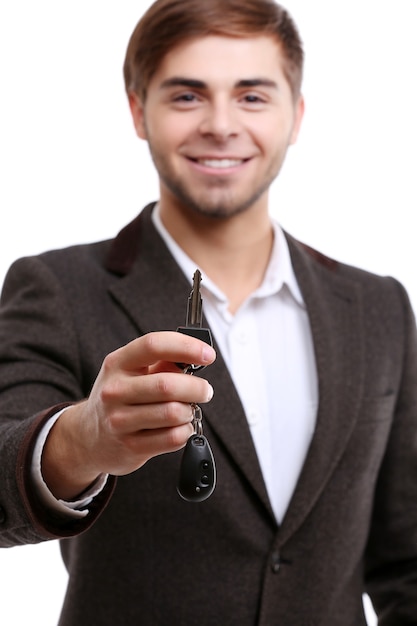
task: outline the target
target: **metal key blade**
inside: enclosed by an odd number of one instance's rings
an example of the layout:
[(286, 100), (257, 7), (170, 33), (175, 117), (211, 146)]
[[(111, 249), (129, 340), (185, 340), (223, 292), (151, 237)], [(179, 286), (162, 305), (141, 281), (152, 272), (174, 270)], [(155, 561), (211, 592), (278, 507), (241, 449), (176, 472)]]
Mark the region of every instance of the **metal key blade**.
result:
[(196, 269), (193, 278), (193, 285), (188, 301), (187, 309), (186, 326), (189, 327), (201, 327), (202, 323), (202, 299), (200, 291), (201, 277), (201, 273), (199, 269)]
[[(200, 290), (200, 286), (202, 279), (200, 270), (196, 268), (193, 278), (193, 286), (187, 301), (186, 325), (177, 328), (177, 332), (191, 336), (201, 340), (213, 347), (212, 335), (209, 328), (202, 328), (203, 314), (203, 305)], [(187, 364), (183, 364), (177, 363), (177, 365), (186, 372), (191, 374), (206, 367), (202, 365)]]

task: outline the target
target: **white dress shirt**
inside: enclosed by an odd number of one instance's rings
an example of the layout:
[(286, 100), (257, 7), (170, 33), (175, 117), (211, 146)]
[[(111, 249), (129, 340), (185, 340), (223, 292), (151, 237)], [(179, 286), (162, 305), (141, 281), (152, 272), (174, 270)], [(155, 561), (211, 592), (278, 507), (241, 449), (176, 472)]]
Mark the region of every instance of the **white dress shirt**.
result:
[[(274, 236), (273, 250), (262, 284), (251, 294), (234, 315), (229, 312), (227, 298), (209, 278), (203, 274), (201, 288), (204, 312), (240, 397), (251, 432), (271, 504), (278, 523), (282, 521), (293, 493), (309, 447), (315, 426), (318, 401), (318, 383), (310, 325), (304, 301), (293, 270), (285, 236), (277, 223), (272, 221)], [(40, 463), (43, 444), (53, 423), (48, 422), (40, 436), (34, 458), (32, 473), (41, 496), (48, 505), (70, 516), (86, 515), (88, 511), (73, 510), (86, 506), (105, 483), (105, 475), (86, 493), (84, 499), (75, 503), (58, 502), (48, 490), (41, 476)], [(158, 205), (153, 212), (153, 223), (191, 284), (196, 267), (195, 262), (189, 258), (173, 239), (162, 224)]]

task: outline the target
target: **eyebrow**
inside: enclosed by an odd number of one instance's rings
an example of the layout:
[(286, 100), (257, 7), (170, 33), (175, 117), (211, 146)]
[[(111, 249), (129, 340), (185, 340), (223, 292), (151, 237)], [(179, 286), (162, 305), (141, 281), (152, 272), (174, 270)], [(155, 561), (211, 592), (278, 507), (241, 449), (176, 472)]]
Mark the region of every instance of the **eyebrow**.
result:
[[(167, 79), (163, 81), (160, 87), (162, 89), (179, 86), (186, 87), (193, 89), (208, 90), (208, 85), (204, 81), (179, 76)], [(234, 88), (252, 88), (260, 86), (276, 89), (278, 89), (278, 86), (276, 82), (270, 79), (259, 77), (261, 78), (242, 79), (235, 83)]]

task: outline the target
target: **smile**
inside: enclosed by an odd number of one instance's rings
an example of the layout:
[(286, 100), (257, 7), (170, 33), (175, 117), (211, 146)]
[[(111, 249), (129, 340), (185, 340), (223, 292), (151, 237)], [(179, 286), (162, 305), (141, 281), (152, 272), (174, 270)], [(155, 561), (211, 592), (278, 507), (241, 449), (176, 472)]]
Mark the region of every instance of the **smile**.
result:
[(215, 169), (225, 169), (230, 168), (237, 167), (243, 164), (247, 159), (229, 159), (231, 158), (216, 159), (210, 158), (212, 159), (191, 159), (195, 162), (203, 166)]

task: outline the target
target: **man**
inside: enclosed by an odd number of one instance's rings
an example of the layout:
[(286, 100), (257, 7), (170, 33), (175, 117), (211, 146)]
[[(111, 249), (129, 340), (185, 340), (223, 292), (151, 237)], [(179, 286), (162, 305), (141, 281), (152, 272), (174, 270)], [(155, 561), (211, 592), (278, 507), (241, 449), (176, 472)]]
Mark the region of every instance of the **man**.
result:
[[(59, 537), (70, 577), (60, 625), (200, 624), (357, 626), (365, 623), (361, 593), (370, 592), (382, 626), (417, 623), (416, 396), (417, 352), (416, 329), (406, 294), (398, 282), (337, 263), (284, 234), (268, 215), (268, 191), (298, 133), (304, 106), (300, 90), (303, 54), (298, 32), (285, 10), (269, 0), (205, 0), (203, 12), (200, 0), (158, 0), (139, 22), (128, 46), (125, 65), (126, 87), (136, 133), (148, 143), (160, 180), (160, 202), (147, 208), (113, 240), (54, 252), (18, 261), (10, 270), (3, 289), (0, 323), (1, 509), (0, 542), (4, 547)], [(202, 503), (184, 502), (176, 492), (182, 450), (193, 431), (193, 405), (203, 405), (203, 429), (213, 450), (219, 480), (212, 496)], [(192, 274), (197, 266), (202, 270), (204, 309), (217, 349), (174, 330), (183, 323)], [(184, 374), (177, 363), (209, 366), (198, 376)]]

